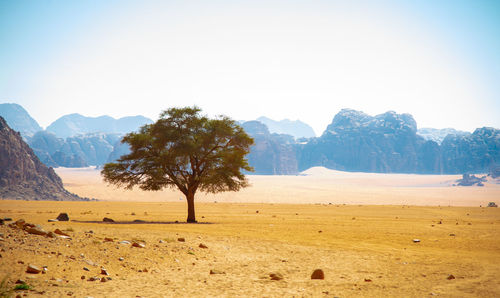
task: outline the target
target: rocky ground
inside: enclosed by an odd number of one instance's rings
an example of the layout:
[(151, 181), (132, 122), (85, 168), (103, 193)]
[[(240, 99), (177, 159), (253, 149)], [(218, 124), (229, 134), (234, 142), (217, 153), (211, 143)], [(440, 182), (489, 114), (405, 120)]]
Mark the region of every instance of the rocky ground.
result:
[[(12, 295), (55, 297), (211, 297), (217, 296), (272, 297), (284, 296), (327, 297), (428, 297), (432, 296), (455, 297), (494, 297), (500, 295), (500, 287), (497, 282), (500, 271), (497, 260), (500, 256), (500, 214), (498, 208), (478, 208), (375, 206), (236, 204), (198, 204), (198, 218), (201, 224), (174, 223), (185, 216), (185, 205), (176, 203), (58, 202), (34, 202), (0, 201), (0, 218), (11, 217), (0, 228), (0, 277), (7, 277), (6, 289), (27, 284), (31, 290), (18, 290)], [(71, 220), (50, 222), (65, 210)], [(323, 270), (324, 279), (310, 279), (315, 269)], [(115, 222), (103, 222), (104, 217), (110, 218)], [(137, 220), (156, 223), (142, 223)]]

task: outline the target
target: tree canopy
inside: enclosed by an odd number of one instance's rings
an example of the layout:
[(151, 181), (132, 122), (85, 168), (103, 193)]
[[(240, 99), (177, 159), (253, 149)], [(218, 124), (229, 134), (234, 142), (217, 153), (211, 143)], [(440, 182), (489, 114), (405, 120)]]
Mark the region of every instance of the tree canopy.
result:
[(122, 139), (122, 143), (128, 144), (131, 152), (122, 156), (115, 162), (105, 164), (101, 172), (106, 182), (130, 189), (137, 186), (144, 190), (157, 191), (167, 187), (179, 189), (186, 197), (188, 204), (188, 213), (187, 222), (196, 222), (194, 206), (194, 195), (198, 190), (209, 193), (215, 193), (227, 191), (237, 191), (244, 187), (248, 186), (248, 182), (242, 170), (253, 171), (245, 157), (253, 143), (253, 139), (233, 120), (223, 115), (213, 119), (200, 115), (201, 110), (197, 107), (187, 107), (185, 108), (171, 108), (160, 114), (160, 118), (155, 123), (142, 126), (138, 132), (129, 133)]

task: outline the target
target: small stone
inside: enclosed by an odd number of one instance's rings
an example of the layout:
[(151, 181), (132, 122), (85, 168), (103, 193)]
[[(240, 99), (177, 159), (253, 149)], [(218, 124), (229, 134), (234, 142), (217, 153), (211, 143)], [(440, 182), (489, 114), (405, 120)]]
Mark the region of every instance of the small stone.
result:
[(143, 243), (135, 242), (132, 244), (132, 247), (145, 248), (145, 245)]
[(48, 222), (58, 222), (58, 220), (56, 219), (48, 219)]
[(91, 277), (87, 280), (90, 281), (95, 281), (101, 279), (98, 277)]
[(372, 280), (367, 278), (365, 278), (364, 281), (367, 282), (372, 282)]
[(107, 282), (107, 279), (103, 277), (100, 279), (100, 282)]
[(86, 278), (83, 274), (81, 277), (81, 280), (84, 280)]
[(448, 280), (452, 280), (455, 279), (454, 275), (452, 275), (450, 274), (447, 278)]
[(179, 243), (180, 242), (185, 242), (185, 238), (180, 237), (180, 238), (177, 239)]
[(113, 242), (113, 239), (108, 237), (105, 237), (104, 240), (106, 242)]
[(165, 242), (161, 239), (160, 238), (159, 243), (163, 243)]
[(41, 272), (41, 269), (34, 265), (29, 264), (27, 268), (26, 273), (37, 274)]
[(212, 269), (211, 271), (210, 269), (210, 273), (211, 275), (218, 274), (225, 274), (225, 273), (224, 271)]
[(54, 232), (55, 234), (63, 236), (68, 236), (69, 238), (69, 234), (64, 233), (64, 232), (59, 229), (55, 229)]
[(90, 271), (87, 267), (83, 267), (83, 270), (88, 271)]
[(119, 244), (125, 244), (126, 245), (131, 244), (129, 241), (123, 240), (124, 241), (120, 241)]
[(324, 278), (324, 273), (322, 269), (317, 269), (315, 270), (314, 270), (311, 276), (311, 279), (319, 279), (323, 280)]
[(25, 224), (26, 223), (24, 219), (21, 219), (17, 220), (15, 223), (14, 221), (14, 226), (17, 226), (19, 228), (23, 228), (23, 227)]
[(108, 276), (109, 274), (105, 268), (101, 268), (101, 274), (104, 275)]
[(23, 280), (19, 279), (14, 283), (17, 284), (25, 284), (27, 283)]
[(69, 217), (67, 213), (60, 213), (57, 218), (58, 221), (69, 221)]
[(56, 237), (55, 233), (51, 232), (48, 232), (46, 236), (50, 238), (56, 238)]
[(271, 280), (274, 280), (278, 281), (283, 279), (283, 275), (281, 273), (275, 272), (277, 273), (270, 273), (269, 276)]
[(27, 229), (27, 232), (30, 234), (39, 235), (43, 236), (47, 235), (47, 232), (40, 227), (36, 226), (35, 227), (31, 227)]
[(199, 246), (199, 248), (205, 249), (209, 248), (207, 246), (202, 243), (200, 243)]
[(12, 221), (12, 218), (8, 217), (6, 217), (2, 220), (7, 221)]
[(123, 261), (124, 259), (125, 258), (121, 257), (120, 256), (119, 261)]
[(104, 217), (102, 221), (105, 222), (116, 222), (114, 220), (110, 218)]
[(421, 241), (418, 239), (413, 239), (412, 241), (415, 243), (419, 243)]
[(450, 234), (448, 235), (450, 236), (456, 236), (456, 235), (452, 233)]

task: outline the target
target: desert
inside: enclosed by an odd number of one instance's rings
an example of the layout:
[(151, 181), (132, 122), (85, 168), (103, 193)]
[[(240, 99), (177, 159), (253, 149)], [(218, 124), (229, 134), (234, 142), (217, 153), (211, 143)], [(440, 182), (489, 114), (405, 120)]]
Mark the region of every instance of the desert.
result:
[[(59, 297), (230, 297), (234, 296), (257, 297), (431, 297), (494, 297), (500, 294), (497, 278), (500, 272), (497, 260), (500, 256), (500, 210), (485, 205), (500, 197), (499, 184), (488, 183), (483, 187), (464, 187), (452, 186), (457, 176), (348, 173), (315, 168), (298, 176), (248, 176), (252, 186), (239, 192), (197, 196), (196, 209), (199, 224), (185, 224), (186, 203), (178, 191), (147, 192), (139, 190), (129, 191), (106, 185), (95, 168), (71, 169), (58, 168), (57, 172), (62, 178), (65, 188), (77, 195), (102, 199), (94, 202), (16, 201), (0, 200), (0, 218), (10, 217), (13, 221), (1, 226), (1, 276), (7, 276), (10, 281), (22, 280), (33, 290), (18, 291), (16, 295)], [(28, 233), (21, 228), (8, 226), (19, 219), (38, 225), (48, 232), (58, 229), (69, 236), (52, 238)], [(46, 274), (26, 273), (29, 264), (46, 269)], [(47, 222), (61, 213), (68, 213), (70, 221)], [(324, 271), (324, 280), (310, 279), (315, 269)], [(105, 217), (115, 222), (102, 222)]]

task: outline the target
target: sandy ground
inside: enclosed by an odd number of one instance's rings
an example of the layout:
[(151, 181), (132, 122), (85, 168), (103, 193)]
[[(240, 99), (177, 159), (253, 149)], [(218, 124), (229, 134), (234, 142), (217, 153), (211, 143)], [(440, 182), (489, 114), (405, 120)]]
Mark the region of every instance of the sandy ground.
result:
[[(0, 226), (0, 278), (7, 277), (7, 289), (13, 289), (15, 280), (22, 279), (33, 289), (13, 294), (35, 297), (360, 297), (500, 297), (500, 209), (483, 207), (490, 201), (500, 201), (499, 184), (487, 183), (485, 187), (451, 187), (458, 176), (391, 175), (334, 172), (319, 168), (309, 170), (304, 176), (249, 176), (252, 186), (241, 192), (214, 196), (199, 196), (196, 205), (198, 224), (185, 224), (186, 205), (177, 191), (149, 192), (120, 190), (103, 184), (97, 170), (89, 169), (57, 169), (67, 188), (83, 196), (109, 200), (94, 202), (49, 202), (0, 200), (0, 218), (9, 217), (13, 219)], [(7, 225), (21, 218), (48, 231), (59, 229), (68, 234), (71, 239), (53, 238), (31, 234)], [(28, 263), (47, 268), (46, 274), (26, 274)], [(103, 223), (104, 216), (121, 223), (139, 220), (158, 223), (138, 224)], [(50, 222), (61, 212), (68, 212), (70, 219), (66, 222)], [(323, 269), (325, 280), (310, 280), (314, 269)], [(270, 279), (270, 273), (280, 273), (284, 279), (276, 281)], [(133, 241), (144, 244), (143, 248), (132, 247)], [(101, 266), (106, 269), (110, 276), (101, 275)], [(112, 278), (101, 283), (103, 276)], [(212, 269), (221, 274), (209, 274)], [(94, 276), (98, 281), (88, 281)], [(181, 236), (186, 242), (177, 241)]]
[[(197, 215), (202, 224), (174, 223), (185, 218), (185, 204), (177, 202), (155, 203), (125, 202), (46, 202), (0, 201), (0, 217), (22, 218), (31, 223), (40, 224), (47, 232), (58, 228), (70, 235), (71, 239), (54, 239), (26, 233), (20, 229), (0, 225), (1, 240), (0, 276), (7, 276), (10, 288), (17, 279), (25, 280), (34, 290), (17, 292), (28, 296), (63, 297), (218, 297), (432, 297), (500, 297), (500, 291), (500, 208), (319, 205), (225, 203), (198, 203)], [(68, 213), (71, 220), (100, 221), (105, 217), (120, 221), (144, 220), (170, 222), (170, 224), (129, 224), (66, 222), (47, 223), (63, 211)], [(25, 272), (28, 264), (47, 267), (47, 274), (30, 274)], [(101, 267), (105, 268), (112, 279), (106, 282), (89, 281), (90, 276), (102, 278)], [(311, 273), (318, 267), (325, 272), (325, 280), (310, 280)], [(145, 243), (144, 249), (118, 243), (124, 240)], [(275, 281), (268, 278), (271, 273), (282, 273), (283, 280)], [(210, 270), (221, 271), (225, 274), (210, 274)], [(185, 238), (185, 242), (176, 241), (180, 237)], [(209, 248), (199, 248), (201, 242)], [(114, 242), (104, 241), (107, 236)]]
[[(488, 181), (484, 187), (469, 187), (453, 186), (461, 175), (428, 175), (394, 174), (354, 173), (334, 171), (318, 167), (310, 169), (299, 176), (266, 176), (252, 175), (248, 176), (251, 186), (236, 193), (232, 192), (217, 194), (196, 194), (197, 202), (231, 202), (312, 204), (319, 203), (346, 204), (381, 205), (445, 206), (484, 206), (491, 201), (498, 201), (500, 197), (500, 181)], [(91, 168), (75, 169), (59, 168), (55, 171), (61, 176), (67, 189), (82, 196), (110, 201), (171, 202), (184, 200), (182, 194), (178, 191), (169, 189), (158, 192), (147, 192), (138, 190), (130, 191), (107, 185), (103, 182), (99, 171)]]

